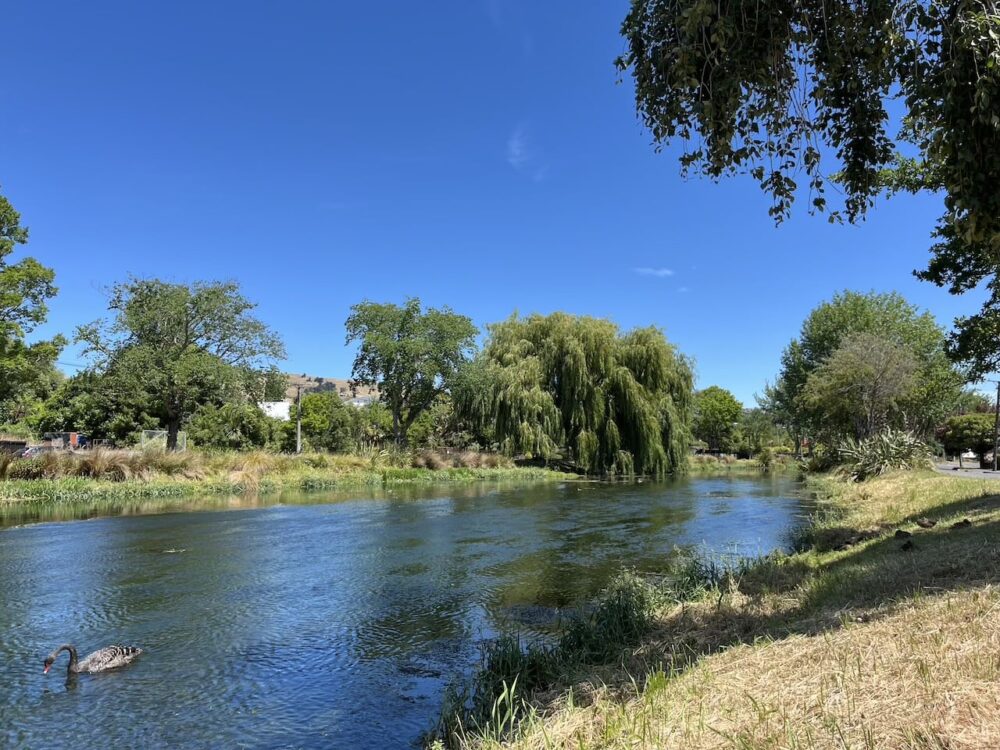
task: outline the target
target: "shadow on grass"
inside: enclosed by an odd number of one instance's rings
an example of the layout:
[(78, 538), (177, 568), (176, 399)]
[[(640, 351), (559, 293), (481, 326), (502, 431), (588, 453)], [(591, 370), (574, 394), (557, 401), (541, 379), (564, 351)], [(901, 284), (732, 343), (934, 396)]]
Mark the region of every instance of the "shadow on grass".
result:
[[(515, 701), (511, 684), (518, 675), (518, 659), (506, 661), (504, 679), (492, 679), (496, 694), (480, 696), (480, 707), (503, 705), (504, 719), (490, 734), (495, 738), (517, 727), (516, 713), (553, 704), (571, 687), (576, 705), (584, 703), (593, 686), (606, 688), (604, 695), (624, 701), (632, 697), (650, 673), (680, 674), (705, 656), (738, 645), (799, 635), (817, 635), (853, 622), (870, 622), (887, 616), (918, 596), (932, 596), (1000, 582), (1000, 495), (988, 494), (956, 501), (907, 518), (899, 524), (859, 530), (840, 525), (814, 528), (812, 549), (793, 556), (772, 555), (731, 570), (685, 592), (666, 592), (680, 603), (668, 615), (626, 630), (619, 641), (606, 643), (600, 662), (555, 658), (556, 667), (541, 680), (533, 680)], [(934, 522), (933, 528), (921, 528), (916, 521)], [(451, 738), (454, 745), (461, 745), (460, 737)]]

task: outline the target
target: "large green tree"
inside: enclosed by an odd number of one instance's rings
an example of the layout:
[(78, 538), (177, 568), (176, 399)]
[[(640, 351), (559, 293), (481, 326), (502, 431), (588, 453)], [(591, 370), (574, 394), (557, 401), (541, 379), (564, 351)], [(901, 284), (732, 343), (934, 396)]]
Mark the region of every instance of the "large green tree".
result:
[(718, 386), (711, 386), (695, 393), (695, 412), (693, 430), (694, 437), (708, 444), (709, 448), (714, 451), (732, 450), (743, 410), (743, 405), (731, 392)]
[(933, 190), (944, 196), (944, 207), (930, 264), (922, 276), (959, 294), (986, 281), (990, 297), (979, 314), (958, 320), (951, 351), (980, 375), (1000, 365), (1000, 170), (1000, 12), (996, 0), (884, 0), (873, 2), (777, 0), (749, 3), (733, 0), (634, 0), (621, 29), (628, 46), (617, 67), (634, 78), (637, 110), (659, 147), (678, 138), (689, 144), (681, 156), (682, 168), (716, 178), (735, 173), (749, 173), (772, 198), (772, 216), (786, 217), (804, 179), (813, 209), (826, 209), (825, 175), (835, 172), (849, 221), (862, 218), (882, 189)]
[(47, 396), (58, 380), (54, 363), (66, 341), (60, 335), (51, 340), (28, 343), (26, 337), (47, 318), (47, 301), (55, 295), (54, 272), (29, 256), (13, 263), (11, 258), (17, 246), (28, 242), (28, 229), (21, 225), (20, 216), (5, 196), (0, 195), (0, 421), (18, 421), (28, 415), (32, 404)]
[(801, 395), (803, 405), (813, 410), (824, 426), (842, 434), (852, 432), (856, 439), (863, 440), (891, 426), (895, 415), (899, 414), (907, 402), (912, 402), (917, 383), (916, 376), (918, 365), (916, 357), (901, 344), (878, 334), (863, 332), (846, 336), (838, 348), (810, 374)]
[[(960, 397), (965, 378), (950, 362), (945, 352), (945, 334), (930, 314), (919, 311), (898, 294), (844, 292), (814, 309), (804, 322), (799, 337), (785, 349), (779, 381), (769, 389), (764, 403), (800, 433), (837, 439), (857, 431), (853, 417), (838, 407), (842, 399), (832, 400), (838, 372), (844, 385), (850, 366), (822, 369), (845, 342), (864, 334), (877, 337), (881, 347), (893, 347), (914, 362), (905, 395), (894, 394), (891, 399), (893, 406), (876, 421), (928, 436), (954, 408)], [(807, 386), (814, 377), (819, 379), (807, 394)], [(828, 387), (819, 387), (825, 377)], [(852, 359), (845, 354), (842, 358), (846, 362)]]
[(946, 421), (942, 436), (942, 441), (946, 450), (951, 453), (960, 455), (967, 450), (975, 452), (979, 458), (981, 466), (987, 466), (986, 454), (994, 450), (995, 426), (995, 416), (987, 413), (974, 413), (963, 415), (953, 416)]
[(740, 418), (736, 439), (737, 443), (737, 452), (744, 457), (751, 458), (761, 453), (766, 449), (774, 447), (781, 448), (787, 446), (789, 434), (783, 430), (772, 416), (762, 408), (750, 408), (744, 410)]
[(397, 445), (405, 445), (410, 427), (449, 387), (459, 370), (469, 360), (478, 331), (470, 319), (446, 307), (423, 310), (419, 299), (411, 298), (402, 305), (376, 303), (367, 301), (354, 305), (346, 323), (348, 343), (358, 342), (359, 346), (352, 372), (354, 383), (377, 387), (380, 399), (392, 414), (394, 439)]
[(489, 338), (474, 367), (469, 369), (455, 393), (457, 410), (483, 435), (484, 442), (495, 443), (507, 454), (537, 455), (548, 458), (562, 454), (591, 474), (662, 474), (684, 469), (690, 437), (692, 398), (692, 372), (689, 362), (669, 344), (660, 329), (643, 327), (623, 334), (613, 322), (558, 313), (547, 316), (514, 317), (489, 327)]
[(95, 370), (106, 377), (110, 388), (117, 391), (144, 394), (149, 410), (156, 415), (167, 432), (167, 448), (175, 449), (180, 427), (198, 408), (211, 403), (220, 404), (246, 398), (248, 384), (262, 384), (274, 361), (284, 356), (283, 344), (271, 329), (251, 314), (255, 305), (246, 299), (233, 282), (170, 283), (155, 279), (134, 279), (114, 286), (110, 296), (111, 319), (78, 328), (76, 340), (85, 344), (85, 356), (92, 358)]
[(105, 373), (85, 370), (63, 381), (29, 418), (29, 424), (38, 432), (79, 431), (94, 439), (109, 440), (119, 445), (135, 439), (137, 432), (146, 429), (158, 429), (161, 423), (153, 412), (148, 395), (142, 388), (132, 387), (121, 379)]

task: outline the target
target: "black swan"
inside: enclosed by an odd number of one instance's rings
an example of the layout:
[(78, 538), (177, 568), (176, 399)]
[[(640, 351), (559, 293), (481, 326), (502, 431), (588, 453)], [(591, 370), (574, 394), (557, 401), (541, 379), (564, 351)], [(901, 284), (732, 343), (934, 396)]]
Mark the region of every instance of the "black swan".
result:
[(90, 673), (97, 673), (115, 669), (126, 666), (138, 657), (142, 652), (141, 648), (130, 646), (115, 645), (106, 647), (96, 651), (79, 660), (75, 646), (68, 644), (61, 646), (44, 659), (44, 673), (48, 673), (59, 653), (65, 650), (69, 652), (70, 658), (67, 674)]

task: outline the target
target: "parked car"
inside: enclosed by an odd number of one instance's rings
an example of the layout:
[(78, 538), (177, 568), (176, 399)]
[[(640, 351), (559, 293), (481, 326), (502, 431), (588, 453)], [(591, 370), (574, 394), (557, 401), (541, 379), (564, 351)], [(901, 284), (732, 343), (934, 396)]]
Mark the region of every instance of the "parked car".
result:
[(30, 446), (21, 452), (20, 457), (25, 458), (34, 458), (44, 453), (51, 452), (55, 450), (52, 446)]

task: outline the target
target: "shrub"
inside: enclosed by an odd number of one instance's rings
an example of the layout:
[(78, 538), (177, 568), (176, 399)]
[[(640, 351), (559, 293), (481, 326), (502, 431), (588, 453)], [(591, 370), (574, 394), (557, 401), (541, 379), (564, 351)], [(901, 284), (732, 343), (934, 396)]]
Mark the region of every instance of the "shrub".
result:
[(72, 474), (77, 476), (95, 479), (107, 479), (113, 481), (124, 481), (133, 477), (135, 473), (134, 468), (129, 459), (129, 454), (100, 448), (96, 448), (79, 456), (71, 454), (65, 457), (64, 464), (65, 474)]
[(13, 466), (16, 460), (14, 454), (4, 452), (0, 452), (0, 481), (8, 479), (11, 467)]
[(879, 476), (893, 470), (919, 467), (927, 464), (930, 453), (926, 444), (910, 432), (888, 429), (860, 441), (850, 438), (843, 440), (836, 451), (843, 470), (852, 480), (860, 482), (872, 477)]
[(513, 466), (513, 461), (508, 457), (492, 453), (483, 453), (475, 451), (464, 451), (456, 453), (445, 453), (429, 450), (414, 452), (409, 464), (413, 468), (423, 468), (435, 471), (450, 468), (466, 468), (471, 469), (492, 468), (509, 468)]
[(770, 469), (775, 459), (775, 455), (771, 448), (764, 448), (758, 455), (756, 459), (761, 468), (766, 471)]
[(495, 738), (515, 728), (527, 709), (526, 697), (537, 691), (548, 688), (581, 665), (603, 663), (613, 659), (650, 629), (656, 610), (668, 600), (662, 590), (634, 573), (624, 571), (604, 591), (591, 615), (573, 621), (555, 645), (549, 647), (533, 644), (523, 647), (517, 636), (505, 635), (483, 646), (481, 667), (466, 692), (453, 692), (446, 701), (437, 730), (439, 736), (452, 743), (469, 730), (488, 730)]

